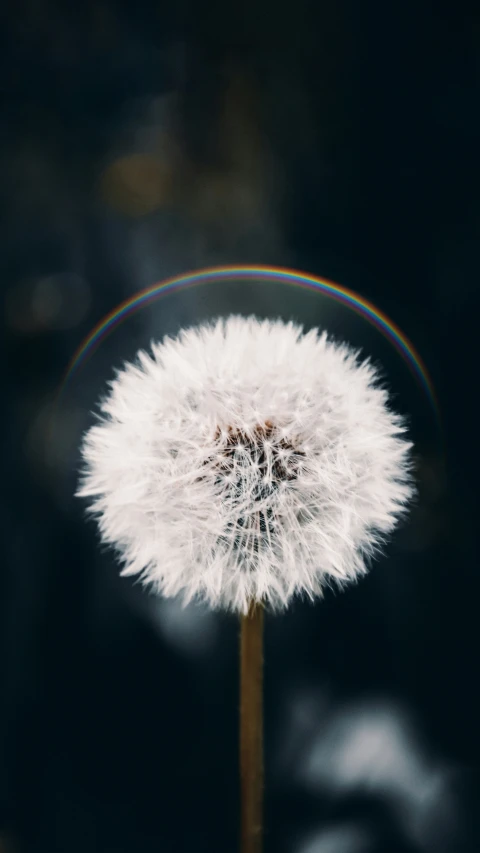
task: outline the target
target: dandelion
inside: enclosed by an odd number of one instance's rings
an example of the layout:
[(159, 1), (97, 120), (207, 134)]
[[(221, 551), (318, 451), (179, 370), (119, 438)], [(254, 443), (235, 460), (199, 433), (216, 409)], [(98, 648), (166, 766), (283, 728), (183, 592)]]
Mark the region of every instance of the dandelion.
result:
[(97, 516), (103, 541), (115, 546), (124, 564), (123, 575), (139, 575), (161, 595), (205, 600), (212, 605), (246, 613), (252, 601), (285, 608), (296, 593), (317, 596), (331, 583), (342, 585), (364, 573), (367, 561), (394, 526), (411, 493), (407, 444), (401, 418), (387, 407), (387, 396), (370, 361), (360, 362), (355, 352), (314, 330), (304, 334), (297, 324), (236, 317), (180, 332), (178, 338), (153, 345), (151, 356), (141, 352), (135, 364), (127, 364), (110, 384), (110, 392), (101, 405), (102, 419), (87, 432), (83, 446), (85, 469), (79, 495), (91, 499), (91, 511)]
[(244, 800), (251, 795), (250, 805), (244, 809), (244, 835), (254, 839), (243, 850), (260, 851), (260, 765), (251, 771), (261, 752), (261, 638), (263, 606), (281, 611), (297, 595), (318, 598), (328, 586), (343, 585), (359, 577), (402, 515), (412, 494), (409, 449), (402, 418), (392, 411), (376, 368), (347, 346), (314, 329), (306, 333), (295, 323), (234, 316), (180, 332), (176, 339), (167, 338), (118, 372), (101, 404), (100, 421), (87, 432), (81, 449), (85, 463), (79, 495), (88, 498), (104, 541), (115, 547), (122, 561), (124, 575), (136, 575), (162, 596), (182, 596), (185, 602), (202, 599), (214, 607), (237, 611), (242, 617), (242, 667), (243, 763), (247, 765)]

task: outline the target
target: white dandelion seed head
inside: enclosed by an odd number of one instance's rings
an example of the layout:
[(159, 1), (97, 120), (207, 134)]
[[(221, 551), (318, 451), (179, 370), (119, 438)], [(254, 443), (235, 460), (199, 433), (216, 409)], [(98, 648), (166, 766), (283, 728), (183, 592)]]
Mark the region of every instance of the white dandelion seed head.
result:
[(389, 409), (387, 392), (379, 383), (376, 369), (347, 346), (335, 342), (316, 329), (306, 333), (295, 323), (233, 316), (186, 330), (153, 346), (150, 355), (140, 351), (136, 363), (126, 364), (110, 384), (110, 392), (102, 402), (100, 421), (85, 434), (82, 450), (85, 465), (78, 495), (90, 499), (90, 511), (97, 517), (102, 539), (116, 548), (124, 565), (122, 574), (138, 576), (165, 597), (182, 595), (184, 600), (203, 599), (212, 606), (247, 612), (250, 600), (261, 601), (277, 608), (285, 607), (297, 592), (318, 597), (326, 586), (354, 580), (366, 570), (366, 562), (394, 527), (412, 494), (409, 448), (402, 418)]

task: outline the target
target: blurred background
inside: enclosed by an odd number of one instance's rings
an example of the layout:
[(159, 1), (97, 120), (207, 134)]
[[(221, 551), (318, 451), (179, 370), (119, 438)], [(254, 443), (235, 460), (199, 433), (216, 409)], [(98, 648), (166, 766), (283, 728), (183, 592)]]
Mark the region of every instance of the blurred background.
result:
[[(270, 0), (242, 3), (87, 0), (76, 5), (54, 0), (6, 0), (0, 27), (0, 169), (3, 416), (2, 420), (2, 524), (5, 559), (0, 570), (0, 851), (38, 853), (235, 853), (238, 834), (238, 628), (236, 618), (153, 598), (119, 572), (75, 497), (79, 442), (112, 369), (151, 341), (202, 319), (236, 311), (320, 325), (362, 349), (381, 364), (397, 408), (407, 415), (416, 454), (419, 500), (381, 558), (362, 582), (313, 606), (299, 601), (282, 617), (269, 617), (266, 626), (266, 853), (470, 853), (480, 850), (480, 762), (478, 668), (478, 574), (476, 449), (478, 282), (480, 211), (480, 14), (463, 3), (401, 2), (274, 3)], [(53, 412), (55, 394), (71, 358), (91, 329), (124, 299), (168, 276), (203, 267), (229, 264), (287, 265), (339, 282), (371, 300), (403, 330), (421, 354), (434, 380), (440, 403), (443, 437), (428, 402), (403, 361), (374, 328), (326, 298), (277, 284), (220, 282), (164, 297), (122, 324), (81, 368)]]

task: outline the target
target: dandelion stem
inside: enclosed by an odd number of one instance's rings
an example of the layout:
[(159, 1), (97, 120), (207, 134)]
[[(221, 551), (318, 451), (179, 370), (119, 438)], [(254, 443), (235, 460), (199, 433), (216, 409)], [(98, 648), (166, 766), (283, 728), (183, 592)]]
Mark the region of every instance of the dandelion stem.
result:
[(252, 601), (247, 615), (241, 615), (240, 646), (240, 771), (241, 793), (241, 853), (261, 853), (263, 832), (263, 647), (263, 606)]

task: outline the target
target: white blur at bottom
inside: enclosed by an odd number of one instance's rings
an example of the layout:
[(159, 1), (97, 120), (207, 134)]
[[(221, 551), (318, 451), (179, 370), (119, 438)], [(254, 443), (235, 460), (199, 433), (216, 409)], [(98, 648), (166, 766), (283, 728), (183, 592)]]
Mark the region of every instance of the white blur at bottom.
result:
[(351, 824), (337, 824), (330, 826), (319, 832), (306, 838), (299, 848), (296, 848), (295, 853), (367, 853), (371, 849), (372, 837), (370, 832), (362, 826), (353, 823)]
[[(368, 795), (386, 805), (407, 837), (422, 850), (440, 853), (454, 839), (461, 820), (461, 809), (455, 789), (458, 770), (435, 756), (422, 740), (411, 717), (404, 709), (385, 699), (375, 699), (336, 707), (329, 698), (306, 689), (291, 699), (288, 715), (289, 723), (284, 719), (283, 732), (289, 728), (290, 736), (282, 739), (278, 771), (312, 794), (341, 798), (359, 793)], [(299, 849), (298, 853), (363, 853), (366, 841), (364, 828), (349, 824), (324, 831)]]

